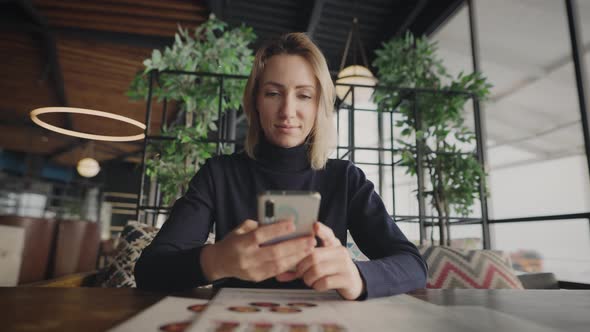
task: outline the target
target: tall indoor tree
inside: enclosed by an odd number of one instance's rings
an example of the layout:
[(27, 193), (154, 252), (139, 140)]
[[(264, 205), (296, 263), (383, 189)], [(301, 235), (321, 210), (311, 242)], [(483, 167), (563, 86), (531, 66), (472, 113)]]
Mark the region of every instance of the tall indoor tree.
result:
[[(399, 165), (406, 167), (406, 172), (415, 176), (418, 170), (417, 157), (418, 148), (423, 150), (423, 167), (427, 173), (428, 187), (423, 193), (437, 213), (441, 244), (449, 244), (449, 218), (453, 215), (468, 216), (472, 211), (473, 205), (479, 196), (480, 182), (486, 175), (475, 154), (475, 133), (465, 125), (465, 104), (473, 97), (483, 100), (488, 96), (491, 86), (480, 73), (459, 74), (452, 77), (437, 55), (437, 45), (424, 37), (415, 38), (410, 32), (403, 37), (383, 43), (382, 48), (376, 51), (376, 58), (373, 63), (376, 69), (381, 88), (375, 90), (374, 99), (380, 110), (394, 110), (401, 113), (394, 126), (398, 127), (402, 136), (396, 140), (402, 151)], [(432, 89), (438, 92), (428, 92), (420, 89)], [(403, 87), (412, 89), (395, 89), (390, 87)]]

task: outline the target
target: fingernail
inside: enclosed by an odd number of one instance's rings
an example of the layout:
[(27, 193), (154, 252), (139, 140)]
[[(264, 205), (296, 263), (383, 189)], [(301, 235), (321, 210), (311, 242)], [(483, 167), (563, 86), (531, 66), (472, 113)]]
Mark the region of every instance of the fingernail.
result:
[(308, 239), (307, 243), (309, 244), (307, 245), (314, 247), (315, 245), (316, 240), (314, 238), (310, 238), (311, 239)]

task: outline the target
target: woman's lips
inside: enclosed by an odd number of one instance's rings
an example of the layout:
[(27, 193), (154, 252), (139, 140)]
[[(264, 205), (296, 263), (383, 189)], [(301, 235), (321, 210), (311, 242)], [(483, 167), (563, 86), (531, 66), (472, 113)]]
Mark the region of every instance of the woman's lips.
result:
[(292, 133), (300, 129), (300, 126), (286, 125), (275, 125), (275, 126), (279, 132), (286, 133)]

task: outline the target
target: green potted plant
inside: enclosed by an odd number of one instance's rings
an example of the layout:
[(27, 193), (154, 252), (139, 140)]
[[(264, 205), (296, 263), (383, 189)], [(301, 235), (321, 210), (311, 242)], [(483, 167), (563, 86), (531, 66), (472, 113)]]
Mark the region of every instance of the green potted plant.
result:
[[(208, 138), (210, 132), (217, 130), (218, 113), (220, 93), (219, 77), (199, 75), (160, 73), (158, 79), (158, 84), (153, 85), (152, 95), (160, 102), (164, 100), (175, 101), (179, 118), (163, 128), (161, 135), (174, 137), (174, 140), (156, 141), (149, 144), (148, 149), (149, 157), (146, 163), (146, 175), (160, 184), (164, 205), (170, 205), (185, 190), (188, 182), (200, 165), (215, 152), (216, 144), (202, 141)], [(137, 100), (147, 100), (149, 72), (154, 70), (161, 72), (166, 70), (233, 75), (246, 75), (250, 72), (253, 59), (253, 53), (249, 46), (256, 38), (252, 28), (243, 26), (230, 29), (227, 24), (211, 15), (209, 19), (194, 30), (194, 34), (180, 27), (172, 47), (166, 47), (163, 52), (159, 50), (153, 50), (151, 57), (144, 61), (145, 70), (136, 75), (128, 91), (128, 97)], [(242, 94), (246, 82), (242, 79), (228, 79), (223, 81), (223, 96), (221, 102), (221, 111), (236, 110), (240, 107)]]
[[(453, 215), (467, 216), (471, 213), (474, 202), (479, 197), (480, 179), (485, 179), (486, 174), (473, 151), (465, 154), (465, 146), (473, 148), (476, 137), (474, 132), (465, 126), (464, 105), (471, 99), (467, 94), (420, 92), (416, 91), (412, 94), (405, 90), (378, 88), (373, 95), (380, 111), (396, 109), (401, 115), (394, 125), (400, 129), (401, 136), (397, 141), (402, 149), (400, 165), (406, 168), (406, 174), (417, 175), (417, 145), (424, 150), (423, 164), (429, 188), (424, 189), (424, 194), (437, 214), (441, 243), (448, 242), (449, 218)], [(480, 73), (460, 74), (455, 77), (451, 76), (436, 54), (437, 46), (425, 38), (416, 38), (409, 33), (402, 38), (391, 40), (383, 44), (382, 48), (376, 51), (374, 63), (381, 86), (434, 89), (440, 91), (464, 91), (481, 100), (487, 98), (491, 86)], [(414, 112), (418, 112), (422, 120), (417, 124)]]

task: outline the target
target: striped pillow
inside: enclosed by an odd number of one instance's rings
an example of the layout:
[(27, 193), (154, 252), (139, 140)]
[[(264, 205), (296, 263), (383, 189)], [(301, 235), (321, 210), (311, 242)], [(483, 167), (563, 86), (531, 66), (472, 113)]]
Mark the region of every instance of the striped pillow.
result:
[(418, 248), (429, 266), (427, 288), (469, 288), (492, 289), (524, 289), (521, 283), (514, 273), (508, 256), (499, 251), (485, 250), (461, 250), (448, 247), (434, 246), (422, 246)]

